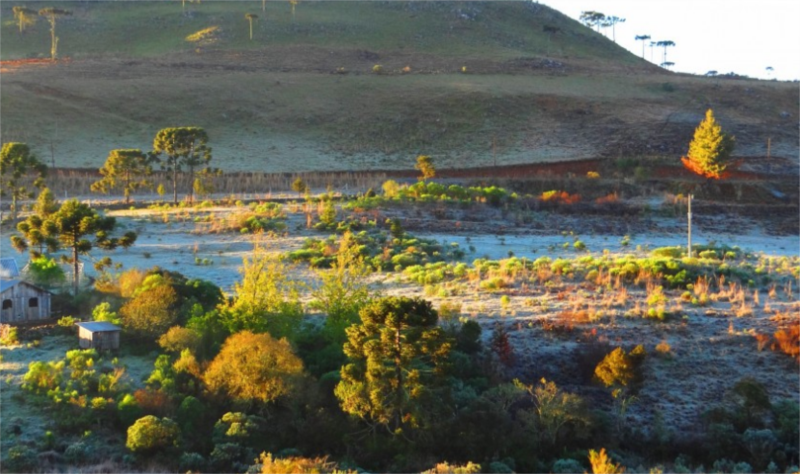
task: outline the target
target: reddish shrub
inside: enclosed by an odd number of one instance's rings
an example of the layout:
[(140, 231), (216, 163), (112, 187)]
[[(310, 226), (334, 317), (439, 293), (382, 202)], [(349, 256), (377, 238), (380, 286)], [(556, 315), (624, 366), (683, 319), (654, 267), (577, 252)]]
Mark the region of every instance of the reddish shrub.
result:
[(143, 414), (150, 414), (161, 417), (168, 416), (174, 411), (174, 407), (171, 401), (167, 395), (160, 391), (156, 391), (144, 389), (140, 389), (132, 393), (138, 405), (142, 410)]

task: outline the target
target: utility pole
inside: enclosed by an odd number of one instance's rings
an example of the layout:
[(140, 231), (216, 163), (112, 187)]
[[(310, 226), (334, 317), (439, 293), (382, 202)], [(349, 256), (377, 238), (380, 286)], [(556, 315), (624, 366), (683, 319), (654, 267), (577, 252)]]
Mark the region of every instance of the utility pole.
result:
[(767, 144), (767, 156), (768, 160), (770, 158), (771, 150), (771, 137), (768, 137)]
[(687, 254), (688, 258), (692, 256), (691, 229), (692, 220), (691, 203), (694, 195), (689, 194), (687, 199), (688, 205), (688, 214), (687, 212), (688, 220), (688, 235)]
[(497, 168), (496, 146), (496, 138), (494, 134), (492, 136), (492, 155), (495, 169), (496, 168)]

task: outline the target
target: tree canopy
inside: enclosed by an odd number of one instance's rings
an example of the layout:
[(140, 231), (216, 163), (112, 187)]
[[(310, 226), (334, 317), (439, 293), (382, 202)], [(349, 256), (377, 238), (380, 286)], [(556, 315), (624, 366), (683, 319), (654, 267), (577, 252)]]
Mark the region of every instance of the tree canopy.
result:
[(44, 178), (47, 172), (47, 167), (32, 154), (27, 144), (14, 142), (4, 143), (0, 152), (0, 196), (5, 197), (10, 196), (12, 203), (12, 218), (17, 219), (17, 200), (34, 197), (33, 191), (28, 187), (32, 184), (36, 188), (44, 187)]
[[(81, 255), (88, 255), (95, 246), (105, 250), (112, 250), (118, 247), (129, 248), (136, 240), (137, 236), (135, 232), (130, 231), (119, 237), (111, 237), (110, 235), (116, 228), (116, 218), (102, 216), (89, 206), (73, 199), (63, 203), (56, 212), (42, 220), (41, 229), (44, 229), (43, 236), (49, 239), (47, 245), (53, 244), (52, 252), (58, 249), (54, 247), (67, 249), (71, 251), (71, 258), (61, 257), (73, 264), (73, 287), (76, 294), (78, 290), (79, 260)], [(23, 251), (36, 242), (28, 236), (27, 241), (25, 237), (13, 239), (12, 242), (17, 250)]]
[(220, 352), (211, 363), (204, 375), (204, 381), (211, 392), (223, 395), (234, 401), (246, 404), (271, 402), (294, 391), (297, 387), (303, 372), (303, 363), (293, 352), (289, 343), (286, 339), (277, 340), (268, 334), (255, 334), (249, 331), (243, 331), (229, 337), (224, 343)]
[(361, 323), (346, 329), (348, 340), (344, 345), (344, 351), (350, 362), (341, 369), (341, 381), (334, 390), (343, 410), (368, 421), (385, 426), (398, 435), (405, 426), (414, 427), (422, 425), (428, 417), (425, 406), (441, 384), (447, 371), (449, 356), (452, 346), (444, 331), (437, 325), (438, 315), (429, 302), (420, 298), (388, 297), (375, 301), (360, 311)]
[[(188, 168), (190, 185), (194, 183), (194, 175), (196, 167), (207, 166), (212, 158), (211, 149), (208, 145), (208, 136), (204, 129), (199, 127), (174, 127), (160, 130), (155, 137), (153, 145), (153, 153), (159, 159), (162, 154), (167, 155), (161, 161), (162, 170), (172, 173), (173, 203), (177, 204), (178, 175), (184, 167)], [(189, 188), (189, 198), (193, 200), (193, 186)]]
[(116, 188), (122, 188), (126, 204), (130, 202), (131, 193), (142, 187), (151, 186), (150, 182), (147, 178), (152, 172), (149, 157), (139, 149), (115, 149), (110, 152), (103, 166), (99, 171), (103, 178), (97, 181), (91, 185), (91, 191), (96, 192), (107, 193)]

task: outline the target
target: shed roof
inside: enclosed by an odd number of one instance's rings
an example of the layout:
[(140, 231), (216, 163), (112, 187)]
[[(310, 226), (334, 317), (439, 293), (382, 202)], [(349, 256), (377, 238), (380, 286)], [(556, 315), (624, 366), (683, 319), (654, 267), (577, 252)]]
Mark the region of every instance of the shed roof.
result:
[(121, 328), (109, 322), (101, 321), (92, 321), (90, 322), (82, 322), (76, 323), (79, 327), (83, 328), (91, 332), (112, 332), (121, 330)]
[(20, 273), (19, 268), (15, 259), (10, 257), (6, 257), (4, 258), (0, 258), (0, 275), (4, 278), (14, 278), (19, 277)]
[(0, 280), (0, 292), (2, 292), (20, 283), (20, 280)]
[(50, 293), (50, 291), (41, 287), (26, 281), (20, 280), (19, 279), (9, 280), (2, 279), (0, 282), (0, 292), (3, 292), (10, 288), (11, 288), (19, 284), (27, 285), (40, 291)]

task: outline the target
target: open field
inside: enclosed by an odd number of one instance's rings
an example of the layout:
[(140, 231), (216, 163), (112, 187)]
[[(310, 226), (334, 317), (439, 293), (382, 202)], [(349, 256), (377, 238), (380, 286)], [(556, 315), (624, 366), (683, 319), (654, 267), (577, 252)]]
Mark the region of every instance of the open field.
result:
[[(286, 172), (342, 170), (409, 169), (411, 159), (418, 154), (434, 155), (442, 167), (469, 167), (604, 157), (680, 156), (705, 110), (712, 107), (726, 130), (736, 135), (738, 157), (765, 156), (771, 139), (770, 155), (793, 159), (798, 155), (797, 115), (798, 88), (789, 83), (676, 75), (637, 58), (605, 38), (543, 6), (522, 3), (454, 4), (388, 4), (323, 2), (303, 4), (293, 22), (287, 5), (271, 3), (253, 43), (247, 41), (244, 13), (258, 4), (209, 2), (189, 7), (194, 12), (184, 17), (173, 4), (108, 2), (75, 5), (75, 14), (60, 25), (62, 60), (55, 64), (15, 61), (42, 51), (47, 38), (42, 24), (20, 36), (11, 25), (3, 25), (2, 133), (6, 140), (28, 142), (42, 159), (57, 167), (99, 167), (111, 148), (150, 148), (155, 133), (166, 126), (197, 125), (209, 131), (215, 166), (227, 171)], [(215, 25), (222, 31), (200, 48), (184, 39), (190, 33)], [(551, 39), (541, 31), (544, 25), (562, 28)], [(377, 63), (382, 67), (382, 74), (372, 72)]]
[[(680, 212), (675, 216), (669, 199), (657, 204), (652, 200), (650, 214), (627, 215), (623, 220), (596, 214), (602, 207), (570, 214), (565, 206), (531, 212), (517, 224), (510, 222), (515, 211), (481, 204), (466, 205), (426, 203), (385, 204), (369, 211), (356, 201), (344, 201), (337, 208), (337, 221), (400, 219), (412, 239), (431, 239), (444, 247), (462, 248), (465, 255), (431, 266), (414, 266), (399, 270), (385, 269), (369, 277), (375, 294), (426, 298), (439, 308), (457, 308), (458, 315), (483, 327), (482, 344), (489, 349), (496, 334), (505, 332), (514, 358), (501, 366), (502, 378), (535, 381), (543, 377), (584, 398), (597, 410), (615, 410), (606, 390), (591, 381), (591, 371), (585, 366), (612, 349), (642, 344), (647, 352), (642, 386), (624, 418), (625, 429), (648, 434), (655, 423), (663, 423), (666, 436), (687, 452), (692, 452), (683, 433), (702, 433), (707, 409), (727, 401), (736, 382), (750, 378), (762, 383), (771, 400), (800, 401), (796, 361), (772, 349), (762, 338), (798, 324), (798, 248), (800, 241), (796, 231), (775, 235), (776, 225), (786, 217), (704, 216), (699, 212), (695, 221), (695, 245), (732, 249), (695, 259), (712, 268), (757, 268), (749, 283), (739, 276), (721, 277), (698, 278), (692, 291), (684, 283), (671, 290), (659, 275), (642, 274), (622, 280), (608, 271), (589, 270), (599, 262), (652, 260), (655, 247), (683, 246), (685, 224)], [(254, 245), (265, 245), (269, 252), (291, 255), (307, 247), (308, 239), (325, 239), (329, 232), (306, 228), (306, 208), (302, 201), (283, 203), (285, 230), (275, 235), (241, 233), (238, 226), (254, 207), (223, 205), (175, 208), (161, 207), (109, 211), (125, 230), (135, 230), (140, 236), (134, 248), (109, 254), (124, 270), (158, 265), (191, 277), (209, 280), (234, 296), (242, 259), (251, 256)], [(28, 361), (55, 359), (76, 340), (50, 334), (42, 338), (39, 346), (3, 348), (4, 393), (3, 430), (13, 430), (15, 439), (35, 447), (51, 424), (41, 418), (40, 409), (22, 401), (20, 385)], [(290, 276), (307, 288), (300, 299), (307, 306), (313, 299), (308, 291), (318, 285), (320, 271), (298, 262)], [(144, 381), (154, 358), (123, 352), (118, 359), (129, 366), (133, 383)], [(120, 468), (119, 443), (112, 437), (107, 440), (108, 457)], [(307, 317), (315, 321), (326, 316), (309, 307)], [(4, 238), (0, 250), (5, 256), (12, 252)], [(462, 262), (467, 271), (462, 277), (454, 267)], [(56, 451), (68, 445), (67, 436)], [(772, 283), (760, 283), (759, 274)], [(444, 276), (428, 280), (442, 270)]]

